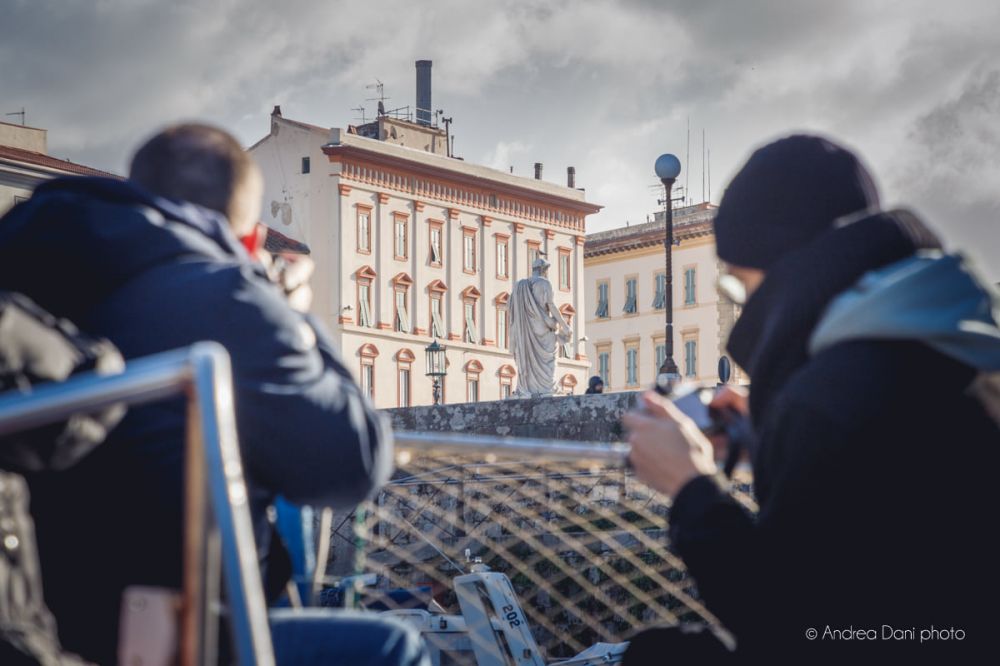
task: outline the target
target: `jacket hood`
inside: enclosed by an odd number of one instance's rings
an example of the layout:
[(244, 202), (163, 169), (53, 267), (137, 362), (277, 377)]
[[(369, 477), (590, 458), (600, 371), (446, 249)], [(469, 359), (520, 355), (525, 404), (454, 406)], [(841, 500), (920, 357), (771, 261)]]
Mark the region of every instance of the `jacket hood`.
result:
[(945, 255), (939, 252), (921, 252), (912, 257), (863, 275), (854, 286), (832, 301), (813, 333), (809, 343), (809, 353), (814, 355), (838, 343), (856, 339), (887, 339), (920, 341), (943, 354), (980, 371), (1000, 372), (1000, 298), (974, 271), (962, 255)]
[(183, 257), (250, 263), (250, 259), (222, 216), (201, 207), (156, 196), (130, 182), (106, 178), (72, 177), (52, 180), (39, 186), (30, 200), (15, 207), (0, 222), (0, 286), (9, 290), (30, 293), (38, 303), (55, 314), (77, 320), (96, 302), (134, 276), (157, 265)]

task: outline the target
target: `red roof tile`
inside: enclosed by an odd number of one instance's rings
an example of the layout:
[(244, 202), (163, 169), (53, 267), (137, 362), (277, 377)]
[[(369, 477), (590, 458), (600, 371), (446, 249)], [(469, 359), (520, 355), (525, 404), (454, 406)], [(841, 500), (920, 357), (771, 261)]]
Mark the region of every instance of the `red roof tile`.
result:
[(305, 244), (288, 237), (272, 228), (268, 227), (267, 235), (265, 241), (264, 249), (270, 253), (311, 254), (310, 248)]
[(13, 147), (0, 145), (0, 159), (7, 159), (74, 174), (94, 176), (102, 176), (114, 178), (122, 178), (118, 175), (57, 158), (44, 154)]

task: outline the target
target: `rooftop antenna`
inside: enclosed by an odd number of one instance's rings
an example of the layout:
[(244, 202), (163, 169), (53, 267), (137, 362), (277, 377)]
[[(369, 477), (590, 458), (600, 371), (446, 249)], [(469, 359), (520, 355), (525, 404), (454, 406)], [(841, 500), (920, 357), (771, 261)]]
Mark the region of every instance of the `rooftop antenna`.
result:
[(8, 117), (11, 116), (20, 116), (20, 123), (22, 126), (26, 126), (26, 112), (23, 106), (20, 111), (16, 112), (7, 113), (4, 115)]
[(708, 201), (711, 202), (711, 177), (710, 154), (710, 148), (707, 151), (707, 169), (708, 177), (707, 175), (708, 181)]
[(386, 115), (384, 101), (388, 99), (384, 94), (384, 84), (379, 79), (375, 78), (376, 83), (374, 84), (367, 85), (365, 89), (376, 89), (377, 98), (368, 98), (364, 101), (377, 101), (378, 115), (381, 116)]
[(434, 114), (440, 118), (440, 121), (444, 123), (445, 127), (447, 154), (448, 158), (452, 156), (452, 140), (453, 138), (450, 133), (450, 126), (453, 121), (453, 117), (443, 117), (444, 111), (440, 109), (435, 112)]
[(361, 116), (360, 120), (361, 124), (366, 124), (367, 122), (365, 114), (365, 107), (360, 106), (358, 107), (354, 107), (350, 110), (359, 112)]
[[(687, 118), (687, 143), (685, 164), (689, 166), (690, 164), (690, 115)], [(690, 205), (690, 199), (688, 195), (689, 191), (690, 168), (688, 168), (685, 175), (686, 175), (684, 188), (684, 192), (687, 204)]]
[(705, 131), (703, 127), (702, 136), (702, 195), (703, 203), (705, 200), (705, 195), (706, 191), (705, 186), (705, 155), (706, 151), (705, 146)]

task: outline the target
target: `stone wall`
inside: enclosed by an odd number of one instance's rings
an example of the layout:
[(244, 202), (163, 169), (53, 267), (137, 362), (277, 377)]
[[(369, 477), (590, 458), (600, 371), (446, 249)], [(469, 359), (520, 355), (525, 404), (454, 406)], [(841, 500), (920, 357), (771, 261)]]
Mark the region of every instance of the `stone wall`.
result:
[(505, 400), (473, 403), (464, 403), (381, 410), (391, 418), (394, 429), (423, 432), (457, 432), (475, 434), (608, 442), (622, 440), (621, 420), (625, 413), (634, 409), (639, 391), (600, 394)]

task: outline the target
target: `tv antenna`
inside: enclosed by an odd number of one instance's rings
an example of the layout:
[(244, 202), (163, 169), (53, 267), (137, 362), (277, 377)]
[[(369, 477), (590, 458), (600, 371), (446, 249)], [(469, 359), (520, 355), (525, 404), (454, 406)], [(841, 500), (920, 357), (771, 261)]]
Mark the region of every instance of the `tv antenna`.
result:
[(4, 115), (8, 117), (11, 116), (20, 116), (20, 123), (22, 126), (26, 126), (26, 112), (23, 106), (20, 111), (16, 112), (7, 113)]
[(384, 83), (376, 78), (376, 84), (371, 84), (366, 86), (366, 89), (376, 89), (377, 98), (369, 98), (365, 101), (377, 101), (378, 116), (386, 115), (386, 112), (384, 103), (388, 98), (384, 94)]
[(365, 111), (366, 110), (364, 106), (355, 107), (351, 108), (352, 111), (360, 112), (360, 124), (366, 124), (367, 122)]
[(446, 150), (448, 158), (452, 156), (452, 138), (450, 132), (450, 126), (453, 121), (453, 117), (444, 117), (444, 111), (440, 109), (435, 112), (435, 114), (445, 126)]

